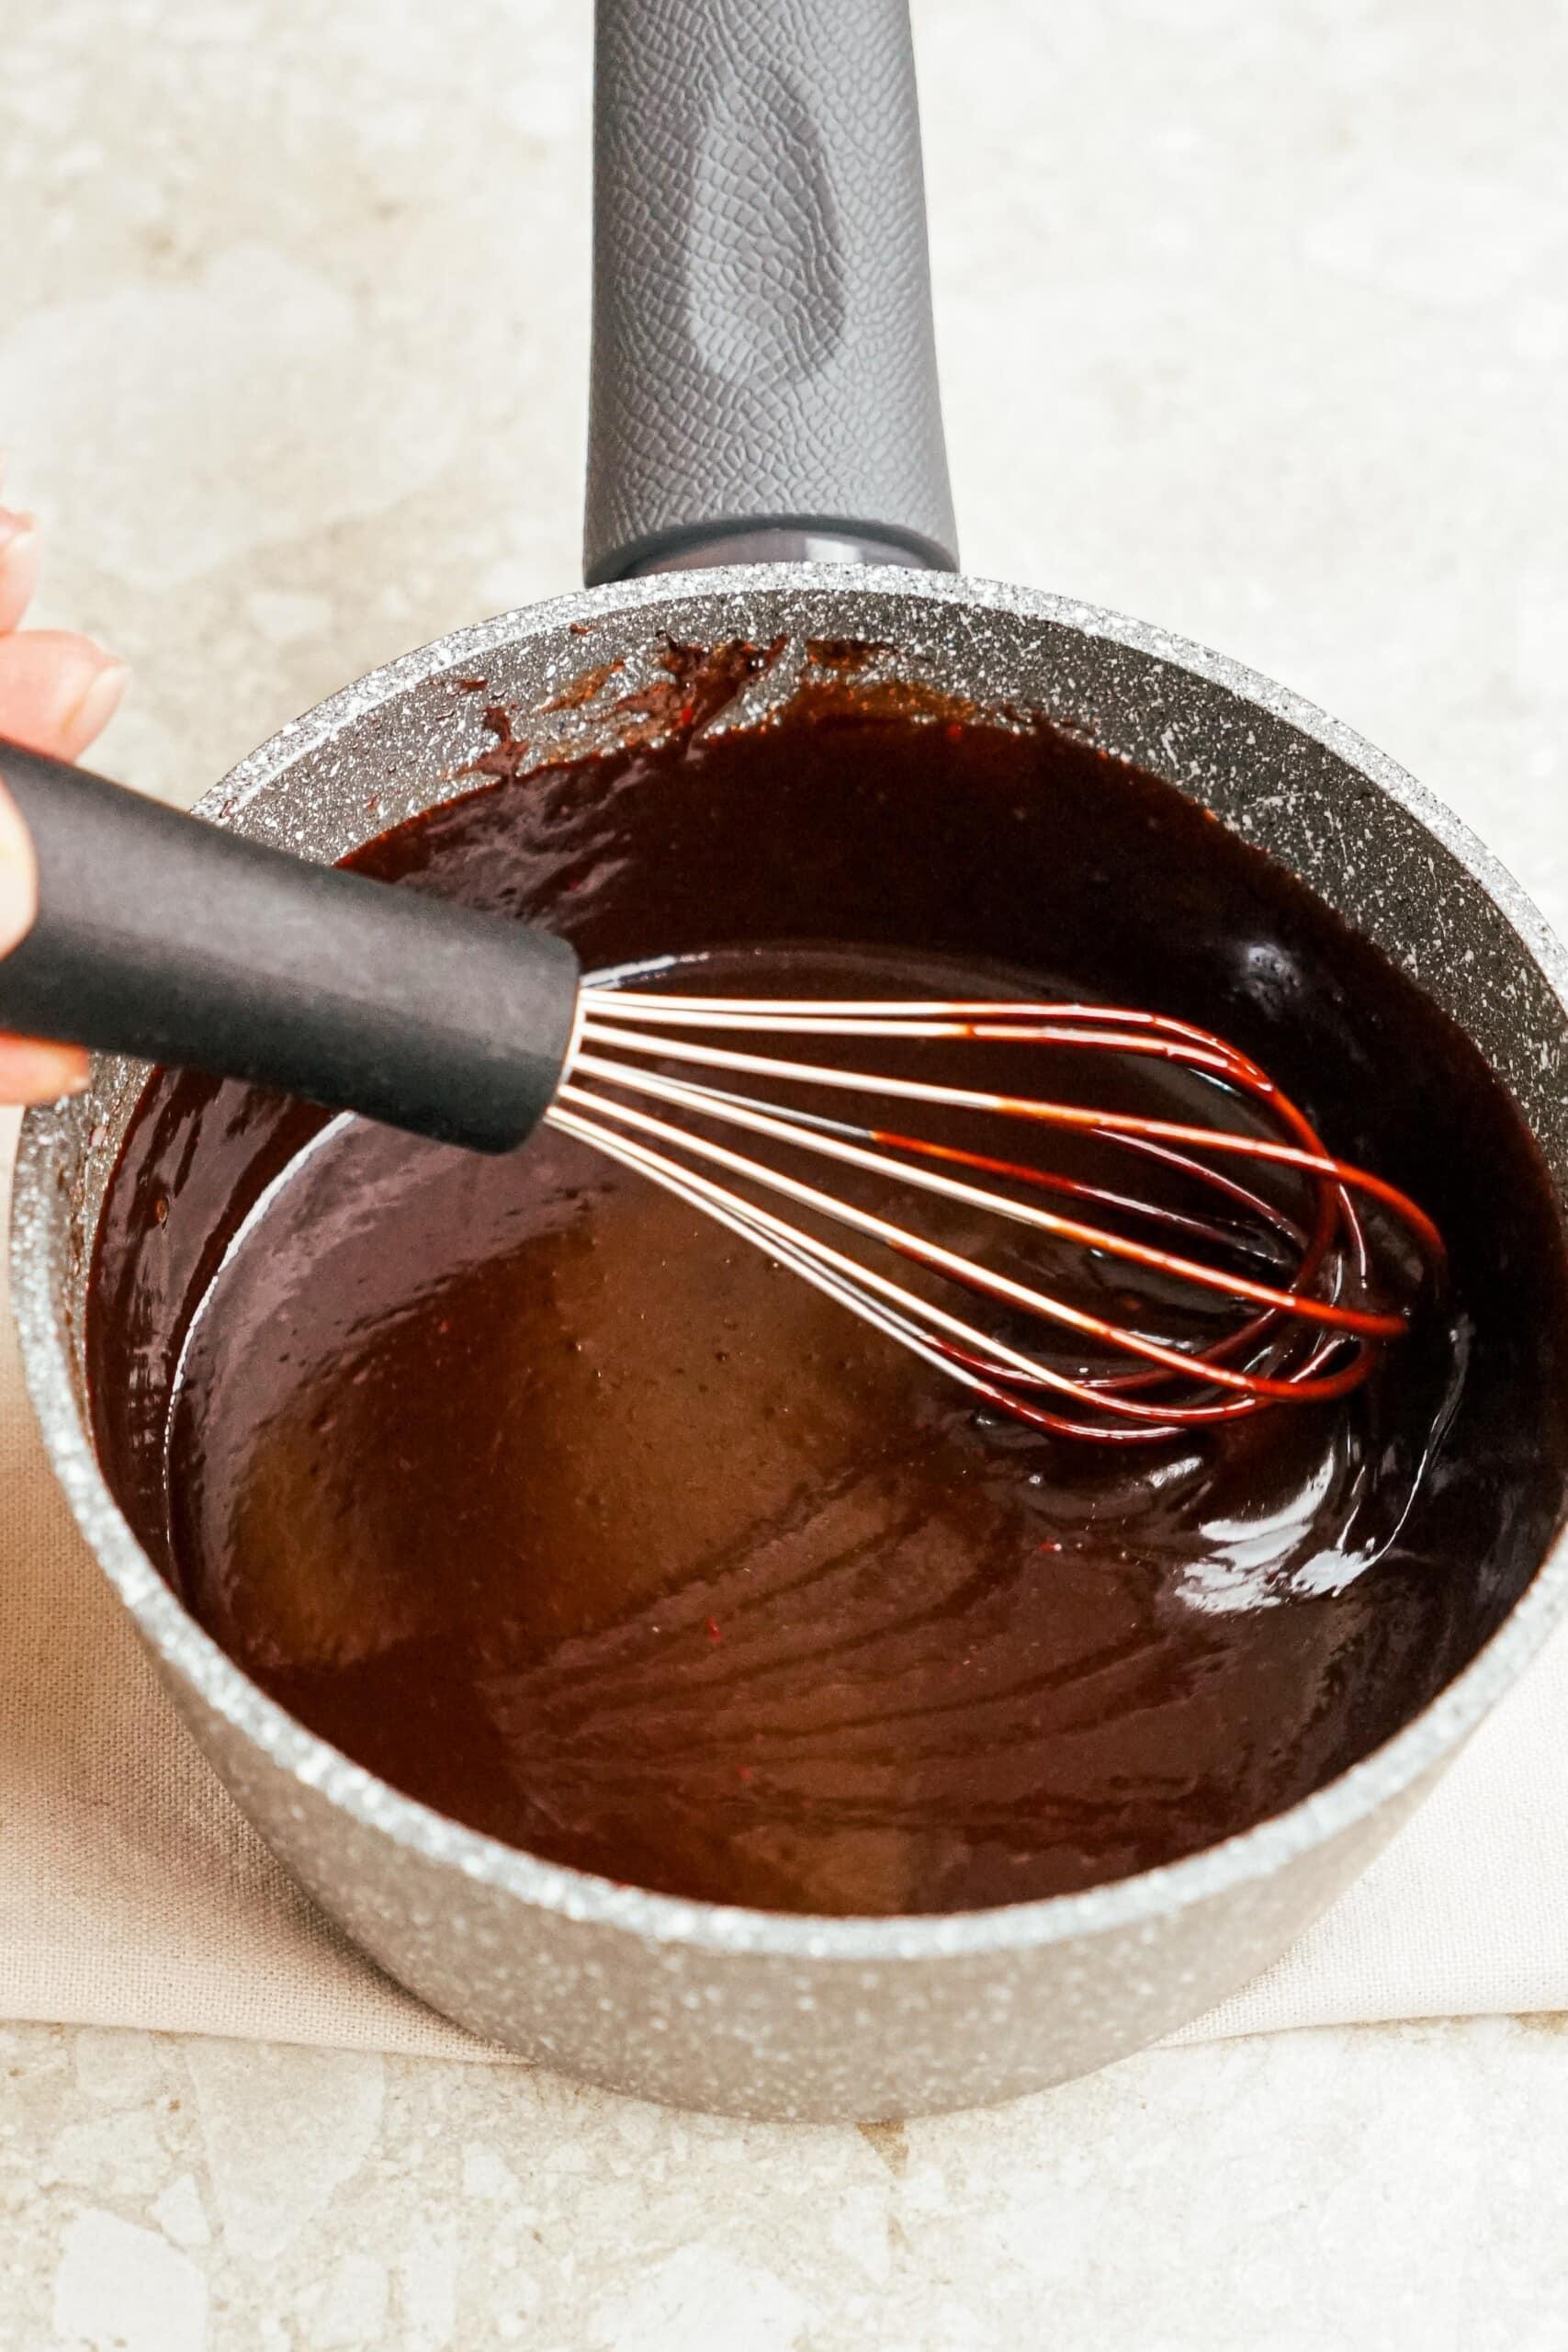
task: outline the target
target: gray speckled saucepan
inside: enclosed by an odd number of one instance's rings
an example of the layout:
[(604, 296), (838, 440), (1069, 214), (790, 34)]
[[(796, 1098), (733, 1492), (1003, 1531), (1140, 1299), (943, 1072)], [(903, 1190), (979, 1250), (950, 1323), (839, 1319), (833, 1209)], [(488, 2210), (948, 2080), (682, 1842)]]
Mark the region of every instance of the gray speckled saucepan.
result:
[[(1562, 1192), (1568, 1183), (1568, 961), (1506, 875), (1442, 808), (1369, 746), (1280, 689), (1188, 642), (1063, 599), (951, 576), (952, 526), (932, 371), (918, 146), (903, 0), (600, 0), (593, 422), (587, 590), (472, 628), (387, 666), (285, 729), (208, 797), (201, 812), (252, 836), (333, 860), (366, 836), (367, 786), (380, 797), (378, 830), (465, 787), (457, 774), (488, 741), (458, 676), (483, 674), (494, 699), (537, 710), (593, 660), (641, 663), (665, 641), (871, 639), (895, 672), (977, 703), (1040, 710), (1164, 777), (1284, 865), (1426, 989), (1466, 1030), (1508, 1086)], [(14, 1296), (28, 1376), (52, 1462), (79, 1522), (213, 1767), (293, 1875), (394, 1978), (476, 2032), (583, 2077), (646, 2097), (762, 2118), (884, 2118), (1003, 2098), (1096, 2067), (1173, 2030), (1266, 1967), (1378, 1851), (1542, 1641), (1568, 1602), (1568, 1558), (1554, 1551), (1467, 1668), (1389, 1743), (1306, 1801), (1208, 1852), (1079, 1894), (955, 1916), (870, 1919), (779, 1916), (677, 1900), (552, 1866), (453, 1825), (349, 1762), (264, 1697), (197, 1626), (135, 1541), (95, 1460), (84, 1388), (87, 1270), (103, 1193), (144, 1073), (100, 1060), (87, 1096), (26, 1121), (16, 1186)], [(614, 740), (615, 718), (586, 716), (582, 741)]]

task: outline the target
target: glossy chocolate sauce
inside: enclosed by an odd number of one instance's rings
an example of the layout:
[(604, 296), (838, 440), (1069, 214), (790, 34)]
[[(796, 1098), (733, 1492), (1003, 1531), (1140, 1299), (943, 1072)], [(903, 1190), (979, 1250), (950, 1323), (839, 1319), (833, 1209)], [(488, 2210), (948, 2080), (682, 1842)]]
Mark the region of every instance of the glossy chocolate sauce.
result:
[(97, 1431), (107, 1470), (139, 1533), (218, 1639), (284, 1706), (349, 1755), (447, 1815), (547, 1857), (686, 1896), (826, 1913), (934, 1912), (1076, 1889), (1190, 1853), (1302, 1797), (1393, 1733), (1476, 1650), (1531, 1573), (1563, 1508), (1565, 1281), (1557, 1219), (1533, 1147), (1483, 1062), (1440, 1013), (1288, 877), (1162, 785), (1051, 730), (819, 702), (760, 730), (703, 731), (700, 694), (673, 740), (529, 774), (499, 712), (493, 784), (385, 837), (356, 861), (380, 875), (569, 931), (592, 968), (666, 954), (700, 957), (699, 984), (750, 991), (1098, 994), (1194, 1018), (1259, 1056), (1337, 1149), (1408, 1187), (1440, 1222), (1452, 1257), (1452, 1288), (1355, 1396), (1122, 1454), (1002, 1422), (785, 1272), (645, 1184), (547, 1133), (508, 1159), (473, 1159), (231, 1085), (160, 1074), (134, 1117), (102, 1225), (88, 1348)]

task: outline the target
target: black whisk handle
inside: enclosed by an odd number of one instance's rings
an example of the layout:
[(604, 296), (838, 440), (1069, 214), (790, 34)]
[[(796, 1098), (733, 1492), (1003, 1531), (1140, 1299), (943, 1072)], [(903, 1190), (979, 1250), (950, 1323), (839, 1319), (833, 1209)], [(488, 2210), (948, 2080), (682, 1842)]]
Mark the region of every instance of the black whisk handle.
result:
[(38, 917), (25, 939), (0, 963), (0, 1029), (256, 1082), (446, 1142), (491, 1152), (509, 1149), (525, 1138), (554, 1096), (574, 1035), (579, 974), (571, 948), (549, 934), (258, 843), (35, 752), (0, 741), (0, 773), (30, 833), (38, 865)]

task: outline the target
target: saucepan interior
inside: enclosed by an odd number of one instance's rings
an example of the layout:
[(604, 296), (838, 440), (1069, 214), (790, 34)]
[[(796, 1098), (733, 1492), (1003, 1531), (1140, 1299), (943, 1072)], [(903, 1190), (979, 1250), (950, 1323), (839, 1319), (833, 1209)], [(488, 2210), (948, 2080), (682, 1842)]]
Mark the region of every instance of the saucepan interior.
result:
[[(1229, 664), (1138, 627), (1054, 600), (937, 579), (788, 568), (655, 581), (578, 595), (463, 633), (380, 673), (284, 731), (208, 798), (204, 812), (254, 836), (333, 859), (434, 802), (473, 787), (472, 762), (490, 745), (482, 709), (508, 705), (545, 757), (620, 741), (667, 647), (748, 642), (772, 650), (738, 717), (754, 721), (796, 690), (813, 640), (876, 648), (860, 665), (874, 688), (956, 698), (983, 711), (1036, 711), (1167, 780), (1291, 870), (1427, 990), (1481, 1049), (1523, 1113), (1554, 1186), (1568, 1175), (1568, 1120), (1560, 1082), (1568, 1036), (1562, 956), (1506, 876), (1404, 777), (1331, 722)], [(722, 2082), (668, 2030), (657, 2063), (613, 2048), (624, 2029), (598, 2021), (601, 2049), (539, 2021), (551, 2004), (522, 1972), (500, 1991), (494, 1964), (456, 1973), (397, 1894), (365, 1897), (363, 1855), (295, 1835), (261, 1782), (281, 1773), (310, 1797), (293, 1807), (301, 1823), (327, 1800), (390, 1841), (539, 1907), (663, 1949), (694, 1941), (709, 1954), (818, 1966), (975, 1962), (1006, 1952), (1009, 1986), (1030, 1951), (1183, 1911), (1320, 1845), (1340, 1858), (1159, 1980), (1075, 1994), (1076, 2019), (1021, 2035), (981, 2064), (951, 2018), (941, 2058), (922, 2036), (917, 2082), (886, 2034), (869, 2016), (857, 2030), (865, 2047), (826, 2058), (799, 2001), (779, 2053), (735, 2063), (794, 2072), (794, 2112), (893, 2111), (1022, 2087), (1134, 2045), (1203, 2007), (1263, 1965), (1397, 1819), (1402, 1801), (1505, 1685), (1563, 1606), (1561, 1573), (1538, 1574), (1557, 1514), (1538, 1498), (1539, 1539), (1527, 1555), (1503, 1543), (1459, 1565), (1473, 1599), (1459, 1639), (1432, 1667), (1416, 1722), (1324, 1792), (1211, 1853), (1103, 1890), (948, 1920), (805, 1921), (678, 1904), (540, 1864), (458, 1829), (344, 1762), (265, 1701), (193, 1625), (157, 1572), (155, 1541), (119, 1476), (107, 1480), (88, 1437), (85, 1306), (96, 1225), (141, 1073), (104, 1064), (85, 1101), (29, 1121), (17, 1188), (17, 1299), (28, 1374), (53, 1456), (78, 1516), (224, 1774), (306, 1883), (404, 1981), (477, 2029), (633, 2087), (756, 2111), (786, 2111), (778, 2090)], [(1541, 1453), (1562, 1451), (1559, 1399), (1542, 1384)], [(625, 2001), (635, 2039), (661, 1999), (645, 1988)], [(157, 1414), (161, 1399), (126, 1396), (108, 1414)]]

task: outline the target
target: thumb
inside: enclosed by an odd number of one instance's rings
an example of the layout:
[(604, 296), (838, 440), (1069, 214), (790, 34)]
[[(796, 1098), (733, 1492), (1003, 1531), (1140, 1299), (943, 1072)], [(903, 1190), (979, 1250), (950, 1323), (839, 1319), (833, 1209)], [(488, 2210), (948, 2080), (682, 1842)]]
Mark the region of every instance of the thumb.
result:
[[(76, 1048), (0, 1035), (0, 1104), (47, 1103), (84, 1089), (87, 1081), (86, 1056)], [(0, 959), (25, 939), (36, 918), (38, 902), (37, 864), (32, 841), (13, 799), (0, 783)]]
[(38, 885), (36, 859), (31, 838), (9, 793), (0, 785), (0, 956), (9, 952), (28, 934), (37, 914)]

